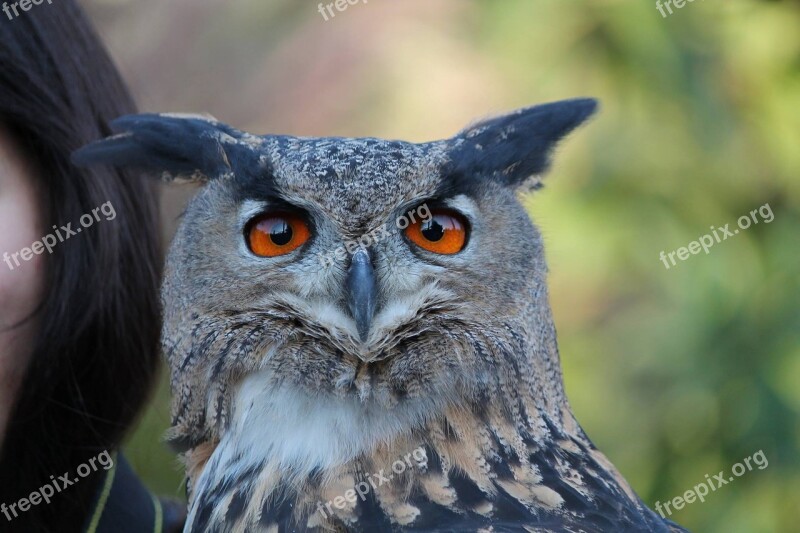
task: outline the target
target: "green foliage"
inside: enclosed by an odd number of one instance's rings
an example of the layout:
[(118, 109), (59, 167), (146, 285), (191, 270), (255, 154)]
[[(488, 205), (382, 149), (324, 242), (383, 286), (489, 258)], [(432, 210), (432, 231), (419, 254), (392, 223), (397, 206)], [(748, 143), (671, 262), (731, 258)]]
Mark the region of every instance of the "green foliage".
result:
[[(599, 96), (606, 105), (603, 114), (565, 150), (545, 191), (529, 201), (532, 214), (543, 225), (550, 258), (552, 294), (568, 393), (579, 420), (649, 505), (670, 500), (723, 469), (729, 478), (732, 465), (762, 449), (770, 466), (754, 470), (711, 493), (705, 503), (693, 502), (670, 517), (694, 531), (795, 531), (800, 499), (800, 236), (800, 149), (800, 21), (796, 5), (748, 2), (691, 4), (663, 19), (651, 3), (572, 2), (559, 5), (519, 2), (513, 14), (507, 4), (485, 7), (491, 24), (482, 32), (495, 53), (506, 57), (509, 71), (518, 73), (524, 61), (510, 61), (528, 51), (545, 50), (553, 70), (532, 68), (541, 79), (518, 78), (519, 97), (546, 85), (548, 97), (580, 92)], [(734, 229), (738, 218), (768, 202), (775, 216), (771, 224), (759, 223), (668, 269), (659, 260), (660, 251), (670, 252), (729, 222)], [(509, 31), (517, 36), (511, 52), (502, 53)], [(568, 38), (559, 35), (564, 29), (546, 18), (569, 22)], [(529, 23), (528, 32), (512, 26)]]

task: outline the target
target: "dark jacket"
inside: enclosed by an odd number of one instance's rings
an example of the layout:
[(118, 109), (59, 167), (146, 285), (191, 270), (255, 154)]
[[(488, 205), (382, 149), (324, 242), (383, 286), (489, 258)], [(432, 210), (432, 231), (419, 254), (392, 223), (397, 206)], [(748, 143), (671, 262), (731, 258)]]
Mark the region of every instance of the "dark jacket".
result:
[(123, 456), (119, 455), (112, 468), (107, 471), (84, 530), (87, 533), (178, 533), (182, 530), (186, 515), (185, 507), (181, 503), (160, 499), (148, 491), (133, 471)]

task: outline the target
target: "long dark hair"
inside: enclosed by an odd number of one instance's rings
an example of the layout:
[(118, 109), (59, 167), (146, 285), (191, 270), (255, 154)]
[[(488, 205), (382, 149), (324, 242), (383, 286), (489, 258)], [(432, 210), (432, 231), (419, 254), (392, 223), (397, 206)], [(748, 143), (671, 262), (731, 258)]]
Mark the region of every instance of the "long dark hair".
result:
[[(10, 21), (0, 13), (0, 121), (38, 163), (41, 183), (49, 199), (44, 207), (45, 228), (77, 221), (84, 214), (110, 201), (118, 216), (112, 221), (105, 221), (57, 246), (47, 258), (47, 290), (35, 317), (41, 326), (33, 356), (10, 418), (0, 458), (0, 502), (13, 503), (68, 471), (71, 478), (82, 463), (106, 450), (115, 450), (147, 399), (158, 368), (159, 305), (157, 292), (160, 260), (157, 207), (154, 187), (141, 177), (107, 169), (77, 169), (69, 163), (70, 153), (85, 143), (108, 135), (107, 121), (135, 110), (132, 99), (86, 16), (73, 0), (60, 0), (52, 4), (41, 4)], [(39, 504), (6, 524), (19, 531), (78, 531), (84, 524), (104, 471), (99, 471), (55, 495), (50, 504)]]

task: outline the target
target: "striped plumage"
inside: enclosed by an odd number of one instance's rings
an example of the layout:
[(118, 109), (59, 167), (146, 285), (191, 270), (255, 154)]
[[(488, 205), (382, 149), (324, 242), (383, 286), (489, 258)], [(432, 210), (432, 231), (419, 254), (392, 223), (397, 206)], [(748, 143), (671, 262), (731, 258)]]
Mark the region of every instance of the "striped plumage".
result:
[[(512, 532), (536, 532), (683, 531), (666, 525), (651, 510), (646, 509), (604, 456), (583, 436), (568, 435), (548, 422), (541, 432), (544, 440), (536, 439), (532, 433), (513, 430), (504, 416), (497, 420), (470, 412), (453, 412), (426, 427), (418, 439), (405, 439), (328, 472), (313, 471), (297, 479), (287, 479), (287, 471), (260, 463), (254, 466), (244, 457), (211, 465), (214, 476), (204, 481), (215, 488), (198, 491), (191, 531), (306, 531), (327, 522), (332, 527), (323, 530), (363, 532), (384, 531), (454, 532), (477, 531)], [(397, 462), (408, 456), (420, 442), (426, 459), (420, 464), (393, 469)], [(369, 488), (356, 494), (345, 499), (346, 492), (364, 480)], [(519, 439), (516, 446), (504, 439)], [(338, 495), (345, 501), (333, 503)]]
[[(206, 118), (165, 115), (128, 116), (115, 125), (124, 133), (84, 148), (75, 161), (136, 166), (206, 183), (187, 210), (169, 255), (163, 293), (165, 316), (163, 346), (170, 365), (175, 412), (170, 440), (186, 459), (190, 513), (186, 531), (518, 532), (683, 531), (648, 510), (613, 466), (589, 441), (572, 415), (564, 393), (555, 332), (548, 301), (542, 240), (515, 195), (538, 185), (555, 144), (594, 112), (594, 100), (573, 100), (531, 108), (479, 123), (450, 139), (421, 144), (373, 139), (320, 139), (249, 135)], [(243, 242), (252, 217), (289, 212), (307, 222), (310, 239), (281, 257), (255, 257)], [(417, 246), (402, 227), (389, 223), (420, 205), (461, 220), (465, 239), (457, 253), (439, 254)], [(383, 227), (379, 238), (334, 255), (333, 250)]]

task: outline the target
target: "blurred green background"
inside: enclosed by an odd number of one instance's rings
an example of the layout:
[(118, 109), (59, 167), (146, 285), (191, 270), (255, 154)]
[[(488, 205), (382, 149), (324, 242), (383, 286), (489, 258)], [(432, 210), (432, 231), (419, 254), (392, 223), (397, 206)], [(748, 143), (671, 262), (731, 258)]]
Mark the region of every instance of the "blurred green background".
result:
[[(354, 5), (326, 22), (312, 0), (95, 0), (84, 2), (144, 111), (206, 111), (229, 123), (254, 132), (311, 135), (381, 136), (421, 141), (448, 136), (475, 119), (529, 104), (583, 95), (601, 98), (601, 115), (563, 145), (544, 190), (524, 199), (546, 238), (554, 309), (568, 394), (578, 418), (592, 439), (616, 464), (648, 505), (678, 496), (705, 479), (762, 449), (770, 466), (750, 472), (671, 516), (695, 532), (790, 532), (800, 528), (800, 102), (800, 5), (796, 2), (741, 0), (693, 2), (663, 18), (652, 0), (572, 0), (372, 0)], [(168, 424), (168, 391), (164, 385), (126, 448), (133, 465), (156, 492), (182, 496), (180, 466), (159, 440)], [(759, 224), (667, 270), (658, 254), (674, 250), (766, 203), (773, 209), (774, 221)], [(168, 239), (191, 188), (164, 190), (165, 235)]]

